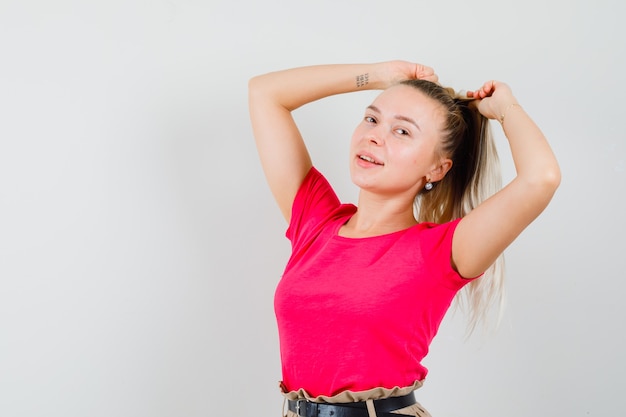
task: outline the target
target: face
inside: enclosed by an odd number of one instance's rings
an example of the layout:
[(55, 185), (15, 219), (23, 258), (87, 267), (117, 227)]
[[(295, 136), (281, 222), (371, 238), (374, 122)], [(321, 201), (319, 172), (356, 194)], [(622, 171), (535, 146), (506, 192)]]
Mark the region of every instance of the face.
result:
[(439, 181), (451, 165), (450, 161), (439, 154), (438, 149), (444, 125), (444, 113), (442, 105), (413, 87), (402, 85), (398, 85), (383, 91), (366, 110), (363, 119), (353, 134), (350, 150), (350, 170), (353, 182), (362, 189), (391, 195), (405, 193), (415, 197), (427, 181)]

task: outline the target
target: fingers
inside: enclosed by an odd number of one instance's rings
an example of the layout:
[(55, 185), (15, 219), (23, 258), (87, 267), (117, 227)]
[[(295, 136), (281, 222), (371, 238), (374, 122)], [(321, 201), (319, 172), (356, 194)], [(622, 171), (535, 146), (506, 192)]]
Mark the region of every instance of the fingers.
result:
[(438, 84), (438, 76), (436, 74), (432, 74), (432, 75), (425, 77), (421, 77), (422, 79), (433, 82)]
[(438, 77), (433, 68), (424, 65), (418, 64), (416, 65), (415, 78), (418, 79), (422, 79), (437, 83), (438, 81)]
[(434, 74), (434, 69), (428, 66), (420, 64), (414, 64), (416, 65), (415, 72), (417, 78), (420, 78), (429, 76), (433, 74)]
[(491, 80), (493, 81), (488, 81), (478, 90), (477, 91), (477, 96), (481, 98), (481, 99), (490, 96), (495, 90), (496, 85), (496, 81)]
[(495, 92), (498, 81), (492, 80), (484, 83), (482, 87), (474, 91), (468, 91), (466, 96), (477, 99), (482, 99), (486, 97), (489, 97)]

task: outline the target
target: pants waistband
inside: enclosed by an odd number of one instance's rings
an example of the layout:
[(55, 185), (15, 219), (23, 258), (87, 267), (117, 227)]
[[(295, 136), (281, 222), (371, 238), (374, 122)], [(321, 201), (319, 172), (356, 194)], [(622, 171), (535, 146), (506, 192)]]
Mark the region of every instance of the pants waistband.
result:
[[(303, 399), (301, 400), (288, 400), (288, 409), (301, 417), (371, 417), (368, 411), (367, 405), (368, 401), (349, 403), (334, 403), (332, 404), (311, 402)], [(389, 412), (407, 407), (416, 403), (414, 392), (404, 396), (398, 397), (392, 397), (376, 400), (372, 400), (373, 406), (377, 417), (401, 417), (401, 414), (393, 413)]]

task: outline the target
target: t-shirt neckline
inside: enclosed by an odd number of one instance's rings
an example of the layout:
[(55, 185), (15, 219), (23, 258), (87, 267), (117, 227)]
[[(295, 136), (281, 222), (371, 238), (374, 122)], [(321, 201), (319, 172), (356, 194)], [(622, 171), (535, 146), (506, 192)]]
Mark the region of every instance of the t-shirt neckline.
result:
[(407, 232), (412, 229), (416, 228), (422, 225), (422, 223), (417, 223), (407, 228), (379, 235), (368, 236), (362, 237), (352, 237), (342, 236), (339, 234), (341, 227), (349, 221), (356, 212), (356, 206), (355, 207), (355, 211), (340, 218), (339, 218), (334, 227), (332, 236), (334, 239), (346, 241), (354, 241), (354, 242), (388, 238), (402, 234)]

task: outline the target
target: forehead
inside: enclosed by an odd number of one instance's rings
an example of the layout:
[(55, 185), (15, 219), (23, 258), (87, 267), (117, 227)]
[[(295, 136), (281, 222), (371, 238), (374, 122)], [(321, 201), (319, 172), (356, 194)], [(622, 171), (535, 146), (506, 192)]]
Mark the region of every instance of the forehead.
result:
[(382, 113), (392, 116), (403, 116), (412, 118), (422, 123), (434, 124), (438, 126), (442, 126), (444, 119), (444, 109), (443, 105), (434, 99), (429, 97), (424, 93), (415, 87), (404, 85), (397, 85), (388, 88), (379, 94), (371, 104), (379, 109)]

